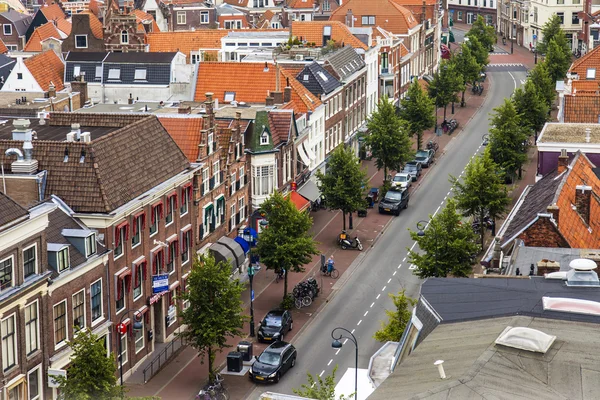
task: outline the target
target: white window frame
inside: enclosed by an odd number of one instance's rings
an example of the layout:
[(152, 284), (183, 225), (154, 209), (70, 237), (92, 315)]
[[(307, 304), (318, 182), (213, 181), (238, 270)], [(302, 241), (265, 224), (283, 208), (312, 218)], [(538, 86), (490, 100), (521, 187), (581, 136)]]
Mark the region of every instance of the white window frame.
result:
[[(118, 235), (120, 236), (119, 241), (119, 246), (116, 246), (114, 250), (113, 251), (113, 259), (116, 260), (122, 257), (125, 253), (125, 245), (124, 241), (125, 237), (125, 230), (127, 230), (123, 227), (118, 230)], [(121, 252), (117, 256), (116, 252), (117, 248), (121, 247)]]
[(235, 220), (236, 213), (237, 201), (230, 205), (230, 219), (231, 223), (232, 231), (235, 230), (236, 225)]
[(183, 261), (183, 257), (182, 259), (181, 266), (185, 265), (190, 262), (192, 249), (191, 242), (193, 239), (190, 230), (186, 231), (182, 230), (181, 233), (181, 240), (183, 244), (185, 236), (186, 238), (186, 235), (189, 239), (187, 242), (187, 247), (185, 252), (181, 250), (181, 256), (183, 256), (183, 254), (187, 252), (187, 260)]
[[(52, 310), (52, 317), (53, 325), (52, 323), (54, 343), (54, 348), (57, 349), (61, 348), (67, 345), (67, 341), (69, 340), (68, 323), (68, 313), (69, 315), (67, 304), (67, 300), (63, 299), (53, 305)], [(57, 305), (62, 304), (60, 303), (65, 303), (65, 338), (61, 342), (57, 343), (56, 332), (57, 331), (56, 326), (56, 320), (55, 309)]]
[[(133, 300), (134, 302), (142, 297), (144, 292), (143, 287), (143, 272), (141, 269), (141, 264), (137, 265), (135, 265), (132, 272), (132, 277), (131, 279), (133, 280), (132, 285), (132, 292)], [(138, 272), (139, 269), (140, 277), (140, 284), (139, 288), (141, 293), (137, 296), (135, 296), (135, 288), (136, 290), (135, 283), (136, 275)], [(146, 268), (148, 267), (146, 264)]]
[(10, 259), (11, 269), (11, 276), (10, 285), (4, 288), (0, 289), (1, 290), (5, 290), (14, 287), (15, 281), (15, 273), (14, 256), (12, 255), (8, 257), (1, 260), (0, 259), (0, 264), (1, 264)]
[(139, 217), (138, 218), (134, 218), (132, 222), (132, 230), (135, 224), (136, 226), (137, 231), (137, 235), (139, 239), (138, 243), (134, 244), (133, 245), (133, 240), (136, 235), (131, 235), (132, 246), (131, 247), (132, 249), (138, 247), (142, 242), (142, 219), (143, 218)]
[(91, 290), (94, 285), (98, 283), (99, 283), (100, 291), (100, 316), (94, 320), (92, 319), (92, 321), (91, 326), (94, 327), (105, 319), (103, 310), (103, 291), (102, 278), (100, 278), (90, 284), (90, 300), (89, 298), (90, 304), (90, 313), (91, 318), (93, 318), (93, 306), (92, 302), (93, 300), (93, 296)]
[(586, 79), (595, 79), (596, 77), (596, 68), (587, 68), (586, 73)]
[(103, 71), (103, 67), (101, 66), (96, 66), (95, 69), (95, 79), (102, 79)]
[[(88, 258), (97, 253), (96, 233), (92, 233), (86, 237), (85, 240), (85, 244), (86, 258)], [(90, 249), (91, 246), (94, 249)], [(91, 241), (87, 242), (91, 239)]]
[[(3, 371), (7, 371), (14, 367), (18, 365), (18, 340), (17, 333), (18, 335), (17, 326), (16, 313), (13, 313), (8, 316), (0, 321), (0, 332), (2, 348), (2, 367)], [(1, 328), (4, 322), (9, 319), (13, 319), (13, 329), (12, 336), (13, 346), (12, 346), (14, 362), (10, 365), (5, 365), (6, 361), (9, 359), (8, 354), (9, 353), (5, 354), (5, 346), (4, 342), (5, 332)], [(8, 346), (6, 346), (6, 351), (9, 351)]]
[(188, 187), (181, 190), (182, 200), (185, 204), (185, 212), (182, 212), (183, 207), (181, 205), (179, 206), (180, 218), (188, 214), (190, 208), (188, 191), (189, 191), (193, 190), (191, 186)]
[(234, 194), (236, 191), (236, 181), (237, 175), (235, 171), (231, 173), (231, 179), (230, 177), (232, 187), (231, 192), (231, 194)]
[[(134, 335), (134, 344), (135, 354), (137, 354), (145, 348), (145, 332), (144, 325), (145, 323), (143, 317), (142, 318), (140, 322), (142, 325), (141, 329), (135, 332)], [(138, 344), (141, 340), (141, 345), (138, 350)], [(136, 337), (138, 333), (141, 334), (139, 338)]]
[(267, 133), (265, 132), (263, 132), (260, 138), (260, 145), (268, 145), (269, 143), (269, 138)]
[(120, 43), (123, 44), (129, 44), (129, 32), (126, 30), (122, 30), (120, 33)]
[(128, 334), (126, 333), (123, 335), (119, 334), (119, 339), (121, 342), (121, 352), (119, 356), (121, 357), (121, 361), (122, 365), (125, 365), (128, 361), (128, 353), (127, 349), (128, 343)]
[[(6, 36), (11, 36), (12, 34), (12, 25), (10, 24), (3, 24), (3, 35)], [(9, 32), (7, 32), (7, 27), (9, 28)]]
[(210, 21), (209, 12), (207, 11), (201, 11), (200, 14), (200, 24), (208, 24)]
[(83, 300), (82, 304), (83, 310), (83, 326), (79, 327), (80, 330), (85, 328), (87, 327), (86, 318), (86, 302), (85, 289), (82, 289), (72, 295), (72, 310), (73, 316), (72, 314), (73, 328), (73, 336), (77, 335), (74, 324), (75, 320), (75, 297), (81, 294), (83, 294)]
[(209, 168), (206, 168), (202, 170), (202, 184), (204, 189), (202, 195), (206, 194), (210, 190), (209, 188), (210, 172)]
[(36, 349), (30, 349), (31, 343), (32, 341), (30, 329), (28, 329), (28, 321), (25, 314), (24, 322), (25, 330), (25, 337), (26, 345), (25, 343), (26, 352), (26, 356), (29, 357), (40, 350), (40, 323), (39, 302), (36, 300), (24, 306), (25, 311), (31, 307), (35, 307), (36, 316), (35, 321), (35, 337)]
[[(240, 189), (245, 186), (246, 180), (245, 172), (245, 168), (244, 166), (240, 166), (239, 169), (240, 187)], [(243, 176), (243, 181), (242, 179)]]
[(240, 223), (246, 219), (245, 211), (245, 196), (244, 198), (243, 196), (238, 199), (238, 207), (240, 215)]
[[(165, 217), (165, 227), (169, 226), (173, 224), (175, 220), (175, 214), (177, 206), (176, 196), (172, 196), (167, 198), (166, 204), (167, 208), (167, 212), (164, 213)], [(167, 217), (169, 214), (171, 217), (171, 221), (167, 222), (168, 218)]]
[(119, 81), (120, 79), (120, 72), (121, 72), (120, 68), (109, 68), (108, 75), (108, 80)]
[[(82, 34), (80, 35), (75, 35), (75, 48), (86, 49), (88, 48), (88, 41), (87, 34)], [(85, 38), (85, 46), (79, 46), (77, 42), (78, 40), (78, 38)]]
[(185, 25), (186, 23), (186, 12), (184, 11), (177, 11), (176, 18), (177, 25)]
[(213, 172), (214, 184), (214, 188), (215, 188), (221, 184), (220, 179), (220, 160), (218, 160), (213, 163)]
[[(37, 400), (42, 398), (42, 394), (44, 387), (42, 380), (41, 371), (42, 371), (41, 364), (36, 367), (28, 371), (27, 376), (27, 399), (30, 400)], [(38, 375), (37, 376), (38, 384), (38, 393), (35, 397), (31, 397), (30, 380), (30, 376), (34, 374)]]
[(80, 75), (81, 71), (81, 66), (79, 65), (74, 65), (73, 70), (73, 76), (76, 77)]
[(137, 81), (146, 81), (147, 79), (147, 69), (135, 69), (134, 76), (134, 80)]
[(38, 266), (37, 243), (35, 243), (23, 249), (23, 275), (25, 279), (25, 252), (33, 248), (34, 248), (34, 256), (35, 254), (34, 263), (34, 271), (32, 275), (35, 275), (39, 273)]

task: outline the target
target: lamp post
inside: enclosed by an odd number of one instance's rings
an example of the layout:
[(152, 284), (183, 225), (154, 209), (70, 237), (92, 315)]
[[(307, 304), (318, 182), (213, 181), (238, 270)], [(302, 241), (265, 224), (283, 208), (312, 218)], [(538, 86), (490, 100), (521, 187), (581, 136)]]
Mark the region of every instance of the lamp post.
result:
[(511, 40), (511, 54), (513, 54), (513, 50), (515, 38), (516, 29), (515, 18), (515, 5), (514, 1), (511, 1)]
[(534, 64), (537, 65), (537, 49), (534, 49)]
[(136, 312), (138, 311), (126, 310), (121, 317), (117, 326), (117, 331), (119, 335), (119, 352), (118, 356), (120, 367), (120, 382), (121, 388), (123, 385), (123, 371), (122, 348), (122, 340), (121, 336), (127, 334), (127, 326), (122, 323), (124, 318), (132, 313), (133, 313), (134, 322), (133, 323), (133, 330), (138, 331), (142, 329), (141, 319), (141, 315), (139, 315), (139, 311), (136, 315)]
[(489, 134), (484, 134), (482, 137), (482, 144), (483, 146), (487, 146), (489, 143)]
[[(356, 338), (351, 332), (346, 329), (342, 327), (337, 327), (332, 330), (331, 335), (332, 339), (333, 339), (332, 343), (332, 347), (338, 349), (342, 348), (342, 344), (341, 339), (347, 339), (352, 341), (355, 345), (355, 384), (354, 399), (358, 399), (357, 395), (358, 373), (358, 343)], [(350, 336), (344, 336), (343, 332), (347, 333)], [(336, 331), (343, 331), (338, 333), (336, 337)]]
[[(430, 221), (421, 220), (416, 223), (416, 226), (418, 230), (417, 234), (420, 238), (425, 236), (425, 231), (429, 226), (431, 222), (432, 221)], [(438, 240), (437, 233), (434, 229), (433, 233), (435, 242), (434, 266), (436, 269), (436, 273), (437, 271), (438, 249)]]
[(248, 274), (250, 285), (250, 301), (251, 299), (250, 306), (250, 337), (255, 337), (254, 314), (254, 309), (253, 304), (254, 300), (253, 281), (253, 276), (260, 270), (260, 266), (255, 266), (251, 263), (248, 268)]

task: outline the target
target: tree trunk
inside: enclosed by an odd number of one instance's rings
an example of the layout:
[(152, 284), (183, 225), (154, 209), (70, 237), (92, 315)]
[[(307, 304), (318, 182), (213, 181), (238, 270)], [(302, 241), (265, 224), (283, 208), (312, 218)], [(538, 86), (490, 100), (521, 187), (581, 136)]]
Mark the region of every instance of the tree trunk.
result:
[(481, 245), (481, 249), (484, 250), (484, 240), (485, 230), (486, 228), (482, 217), (480, 224), (480, 230), (481, 240), (480, 238)]
[(283, 298), (285, 301), (286, 296), (288, 292), (288, 270), (284, 269), (284, 289)]
[(423, 132), (421, 131), (416, 133), (417, 139), (417, 150), (421, 150), (423, 137)]
[(465, 107), (466, 106), (465, 97), (466, 87), (465, 85), (465, 90), (463, 90), (462, 95), (461, 103), (461, 107)]
[(444, 107), (444, 121), (446, 121), (446, 115), (447, 107), (447, 103)]
[(209, 382), (213, 382), (214, 378), (214, 374), (213, 367), (215, 357), (214, 352), (212, 348), (212, 346), (209, 346), (207, 351), (208, 355), (208, 364), (209, 378)]
[(343, 215), (343, 230), (346, 230), (346, 212), (344, 211), (342, 211)]
[(384, 165), (384, 181), (385, 183), (388, 179), (388, 170), (387, 165)]

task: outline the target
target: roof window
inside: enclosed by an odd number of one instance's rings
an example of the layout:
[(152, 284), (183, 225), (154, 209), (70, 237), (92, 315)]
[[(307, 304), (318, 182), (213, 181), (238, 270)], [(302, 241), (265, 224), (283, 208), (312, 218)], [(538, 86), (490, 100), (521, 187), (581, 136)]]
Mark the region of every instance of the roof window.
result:
[(317, 71), (318, 76), (324, 81), (327, 82), (328, 80), (327, 76), (321, 71)]
[(119, 80), (120, 78), (120, 69), (116, 68), (111, 68), (110, 70), (109, 68), (108, 79), (111, 80)]
[(547, 334), (535, 329), (523, 327), (516, 327), (508, 326), (500, 335), (495, 342), (498, 345), (529, 351), (531, 352), (546, 353), (552, 345), (556, 338), (556, 336)]
[(225, 102), (231, 102), (235, 100), (235, 98), (236, 92), (225, 92), (224, 99)]
[(147, 71), (146, 69), (136, 69), (135, 71), (134, 80), (139, 81), (137, 80), (146, 81)]
[(309, 76), (308, 74), (304, 74), (303, 77), (303, 81), (307, 81), (309, 80)]
[(588, 68), (586, 74), (586, 79), (595, 79), (596, 75), (596, 69), (594, 68)]
[(331, 36), (331, 26), (324, 26), (323, 31), (323, 35), (326, 36)]

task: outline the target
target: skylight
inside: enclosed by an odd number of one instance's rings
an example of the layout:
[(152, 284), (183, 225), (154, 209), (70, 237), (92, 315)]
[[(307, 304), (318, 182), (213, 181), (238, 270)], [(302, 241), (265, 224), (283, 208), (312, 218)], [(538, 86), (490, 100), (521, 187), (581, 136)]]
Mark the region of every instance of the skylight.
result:
[(600, 316), (600, 302), (572, 298), (550, 297), (544, 297), (542, 298), (544, 311), (548, 310), (562, 312), (580, 314), (584, 314)]
[(236, 92), (225, 92), (224, 101), (227, 102), (231, 102), (235, 100), (235, 98)]
[(317, 71), (318, 76), (324, 81), (327, 82), (328, 80), (327, 76), (321, 71)]
[(596, 69), (594, 68), (588, 68), (586, 74), (586, 79), (595, 79), (596, 75)]
[(309, 80), (309, 76), (308, 74), (304, 74), (303, 77), (303, 81), (307, 81)]
[(495, 341), (496, 344), (528, 351), (542, 353), (546, 353), (552, 345), (556, 338), (556, 336), (550, 335), (535, 329), (523, 327), (516, 327), (508, 326)]

